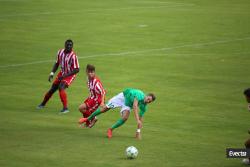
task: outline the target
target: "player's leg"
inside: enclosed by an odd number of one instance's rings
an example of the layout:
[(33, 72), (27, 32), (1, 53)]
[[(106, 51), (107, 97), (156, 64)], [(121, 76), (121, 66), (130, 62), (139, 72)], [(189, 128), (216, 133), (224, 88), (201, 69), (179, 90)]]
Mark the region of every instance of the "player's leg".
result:
[(107, 134), (108, 138), (111, 138), (112, 136), (112, 131), (117, 128), (121, 126), (128, 120), (130, 113), (130, 108), (123, 108), (121, 111), (121, 113), (122, 117), (114, 124), (111, 126), (112, 127), (108, 129)]
[(109, 101), (104, 107), (100, 108), (100, 107), (96, 110), (87, 118), (82, 118), (79, 120), (79, 124), (82, 124), (93, 119), (96, 116), (102, 114), (100, 113), (104, 113), (113, 108), (120, 107), (122, 106), (124, 97), (123, 93), (119, 93), (119, 94), (110, 99)]
[[(100, 105), (100, 101), (99, 103), (97, 100), (89, 98), (87, 98), (84, 102), (84, 103), (79, 106), (79, 111), (83, 114), (83, 118), (87, 118), (88, 117), (96, 110), (97, 110)], [(95, 117), (91, 120), (86, 122), (86, 126), (88, 127), (90, 127), (90, 128), (94, 126), (94, 125), (97, 121), (97, 118)], [(81, 126), (81, 127), (85, 127), (85, 126)]]
[(90, 120), (94, 118), (96, 116), (102, 114), (100, 113), (104, 113), (111, 109), (117, 108), (118, 107), (122, 107), (123, 104), (125, 100), (124, 101), (124, 97), (123, 93), (119, 93), (119, 94), (110, 99), (106, 105), (104, 107), (100, 108), (100, 107), (93, 113), (88, 117), (88, 120)]
[[(88, 102), (89, 104), (89, 99), (86, 99), (83, 104), (82, 103), (79, 107), (79, 111), (82, 113), (83, 117), (83, 118), (87, 118), (88, 117), (92, 114), (91, 113), (88, 106), (89, 105)], [(90, 121), (87, 121), (86, 124), (86, 126), (80, 126), (83, 127), (88, 127), (90, 123)]]
[(43, 100), (41, 104), (37, 107), (38, 109), (43, 108), (52, 96), (58, 89), (59, 85), (54, 83), (53, 83), (50, 89), (45, 95)]
[(84, 118), (86, 114), (84, 114), (87, 110), (87, 105), (85, 103), (84, 101), (84, 103), (80, 105), (78, 109), (79, 109), (79, 110), (83, 115)]
[(103, 108), (100, 107), (92, 113), (89, 117), (85, 118), (80, 118), (79, 123), (80, 124), (82, 124), (88, 121), (90, 121), (95, 117), (101, 114), (106, 112), (112, 108), (109, 108), (106, 106), (102, 107)]
[(250, 112), (250, 88), (249, 88), (245, 90), (244, 93), (246, 100), (248, 103), (248, 109)]
[(67, 99), (66, 88), (68, 87), (67, 83), (63, 82), (60, 82), (59, 87), (59, 94), (61, 101), (63, 105), (63, 110), (62, 108), (61, 113), (65, 113), (69, 112), (68, 107)]

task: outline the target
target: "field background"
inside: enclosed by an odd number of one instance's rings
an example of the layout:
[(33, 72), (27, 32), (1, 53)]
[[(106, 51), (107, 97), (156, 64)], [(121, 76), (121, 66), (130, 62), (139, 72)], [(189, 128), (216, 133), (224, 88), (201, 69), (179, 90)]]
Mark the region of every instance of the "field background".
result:
[[(157, 167), (229, 167), (242, 166), (239, 159), (225, 159), (225, 148), (230, 147), (242, 148), (244, 142), (249, 136), (247, 132), (249, 125), (249, 113), (242, 93), (245, 88), (250, 86), (249, 64), (250, 44), (250, 0), (101, 0), (76, 0), (72, 1), (60, 0), (0, 0), (0, 156), (0, 167), (49, 167), (87, 167), (126, 167), (130, 166)], [(93, 129), (78, 129), (77, 122), (80, 116), (77, 108), (87, 95), (86, 79), (84, 68), (87, 63), (92, 63), (96, 65), (98, 74), (102, 80), (108, 93), (108, 99), (120, 92), (126, 87), (132, 87), (139, 88), (147, 92), (155, 92), (157, 96), (157, 101), (149, 106), (149, 110), (146, 114), (142, 141), (135, 141), (134, 136), (136, 124), (132, 114), (127, 124), (115, 131), (112, 140), (106, 139), (106, 131), (119, 117), (118, 110), (99, 116), (100, 120)], [(81, 67), (80, 73), (70, 88), (67, 92), (71, 112), (66, 115), (57, 115), (62, 107), (57, 92), (43, 111), (37, 111), (36, 107), (41, 101), (45, 92), (49, 89), (50, 84), (47, 79), (58, 49), (63, 47), (64, 42), (68, 37), (75, 41), (75, 50), (78, 55)], [(125, 147), (135, 145), (139, 150), (139, 157), (135, 160), (126, 160), (124, 154)]]

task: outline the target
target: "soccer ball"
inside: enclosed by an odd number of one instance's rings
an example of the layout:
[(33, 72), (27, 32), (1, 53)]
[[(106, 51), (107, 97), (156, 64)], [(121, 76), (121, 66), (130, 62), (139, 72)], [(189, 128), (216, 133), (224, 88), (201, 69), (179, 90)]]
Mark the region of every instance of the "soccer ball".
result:
[(138, 156), (138, 152), (137, 148), (133, 146), (129, 146), (128, 148), (127, 146), (125, 153), (128, 159), (134, 159)]

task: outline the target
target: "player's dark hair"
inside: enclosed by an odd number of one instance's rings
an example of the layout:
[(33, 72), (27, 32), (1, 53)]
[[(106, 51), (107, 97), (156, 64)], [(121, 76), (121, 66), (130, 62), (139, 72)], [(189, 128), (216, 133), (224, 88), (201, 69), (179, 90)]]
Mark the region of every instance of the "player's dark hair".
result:
[(151, 96), (153, 101), (157, 100), (156, 99), (156, 98), (155, 94), (151, 93), (148, 93), (148, 96)]
[(248, 89), (244, 90), (244, 95), (250, 98), (250, 88), (246, 88)]
[(87, 64), (86, 69), (86, 71), (91, 72), (95, 71), (95, 66), (90, 64)]
[(71, 39), (67, 39), (65, 42), (65, 44), (70, 42), (71, 43), (73, 44), (73, 41)]

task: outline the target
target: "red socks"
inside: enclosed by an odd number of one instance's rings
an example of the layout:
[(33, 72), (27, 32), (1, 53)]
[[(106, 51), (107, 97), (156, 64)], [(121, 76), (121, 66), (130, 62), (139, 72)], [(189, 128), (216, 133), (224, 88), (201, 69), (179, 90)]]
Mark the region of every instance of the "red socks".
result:
[(60, 97), (61, 101), (63, 104), (64, 109), (68, 108), (67, 107), (67, 95), (64, 89), (60, 89), (59, 92)]

